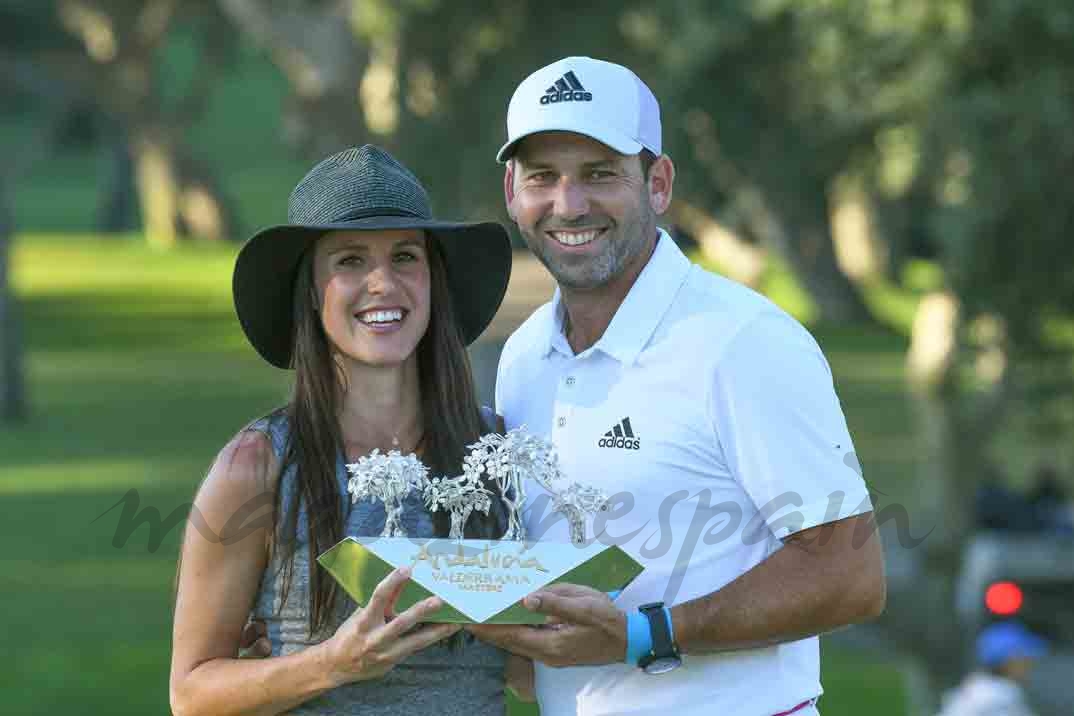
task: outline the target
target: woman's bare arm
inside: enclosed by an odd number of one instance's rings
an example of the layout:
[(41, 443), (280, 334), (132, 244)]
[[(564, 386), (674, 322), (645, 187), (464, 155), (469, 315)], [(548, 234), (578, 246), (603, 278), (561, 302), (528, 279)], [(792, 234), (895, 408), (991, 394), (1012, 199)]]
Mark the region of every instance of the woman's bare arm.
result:
[[(379, 585), (366, 610), (358, 609), (329, 640), (288, 656), (263, 659), (238, 659), (241, 637), (267, 562), (271, 526), (264, 516), (270, 513), (272, 501), (264, 496), (276, 488), (270, 478), (279, 469), (267, 438), (259, 433), (242, 433), (222, 451), (195, 501), (184, 542), (174, 625), (170, 692), (172, 709), (176, 716), (245, 714), (272, 715), (284, 712), (326, 691), (349, 682), (379, 677), (405, 656), (443, 639), (458, 627), (443, 625), (405, 634), (439, 605), (420, 603), (388, 623), (385, 617), (409, 575), (395, 572)], [(263, 505), (236, 525), (241, 508), (254, 504)]]

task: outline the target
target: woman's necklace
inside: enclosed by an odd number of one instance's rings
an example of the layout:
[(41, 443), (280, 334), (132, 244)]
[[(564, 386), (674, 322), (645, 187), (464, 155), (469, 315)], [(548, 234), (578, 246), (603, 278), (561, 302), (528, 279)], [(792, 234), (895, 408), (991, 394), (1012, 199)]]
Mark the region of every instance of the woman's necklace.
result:
[(400, 447), (398, 436), (393, 436), (392, 445), (392, 450), (398, 450), (404, 454), (414, 453), (415, 454), (421, 454), (424, 446), (425, 436), (424, 428), (419, 435), (412, 448), (408, 451), (404, 452)]
[(425, 432), (423, 428), (409, 450), (404, 450), (398, 434), (394, 434), (389, 448), (385, 449), (382, 444), (378, 445), (359, 440), (353, 439), (346, 442), (346, 453), (348, 461), (353, 461), (360, 457), (368, 455), (375, 449), (380, 450), (383, 454), (395, 449), (404, 455), (412, 453), (420, 456), (424, 450)]

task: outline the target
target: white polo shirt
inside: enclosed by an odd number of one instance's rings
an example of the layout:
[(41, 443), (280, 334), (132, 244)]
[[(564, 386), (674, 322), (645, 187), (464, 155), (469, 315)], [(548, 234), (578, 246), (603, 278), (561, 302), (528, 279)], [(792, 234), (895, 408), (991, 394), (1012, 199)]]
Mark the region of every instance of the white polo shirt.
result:
[[(587, 538), (618, 544), (646, 568), (618, 597), (616, 604), (627, 611), (653, 600), (675, 605), (716, 591), (782, 547), (781, 539), (796, 531), (872, 510), (828, 365), (813, 337), (795, 320), (758, 293), (692, 265), (663, 230), (654, 253), (598, 343), (575, 356), (562, 331), (563, 309), (558, 292), (509, 338), (500, 359), (495, 402), (509, 429), (520, 425), (554, 440), (566, 478), (599, 487), (614, 496), (609, 509), (587, 524)], [(536, 682), (542, 716), (623, 714), (771, 716), (821, 694), (817, 637), (774, 646), (713, 655), (686, 655), (679, 670), (652, 676), (629, 664), (555, 669), (537, 665)], [(568, 542), (566, 521), (550, 514), (543, 488), (529, 482), (526, 527), (531, 538)]]

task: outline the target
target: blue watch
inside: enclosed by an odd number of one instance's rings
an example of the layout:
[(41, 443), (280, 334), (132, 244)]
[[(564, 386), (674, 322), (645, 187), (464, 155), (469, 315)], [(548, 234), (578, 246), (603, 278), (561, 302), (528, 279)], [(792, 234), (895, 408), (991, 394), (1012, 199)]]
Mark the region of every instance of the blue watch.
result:
[[(631, 649), (631, 633), (637, 634), (638, 619), (631, 620), (628, 616), (628, 655), (637, 656), (636, 665), (648, 674), (663, 674), (678, 668), (682, 662), (680, 652), (674, 640), (673, 627), (670, 612), (663, 602), (655, 602), (640, 606), (637, 613), (647, 621), (649, 639), (646, 645), (637, 644), (640, 639), (634, 639), (634, 649)], [(634, 621), (635, 629), (630, 629), (631, 621)], [(636, 654), (641, 651), (640, 657)]]

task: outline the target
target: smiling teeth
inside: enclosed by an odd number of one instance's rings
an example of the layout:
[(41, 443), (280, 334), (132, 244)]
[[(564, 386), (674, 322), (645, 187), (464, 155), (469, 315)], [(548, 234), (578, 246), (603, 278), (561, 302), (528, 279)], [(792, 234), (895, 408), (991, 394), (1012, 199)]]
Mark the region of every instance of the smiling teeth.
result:
[(592, 231), (578, 232), (550, 232), (556, 241), (565, 245), (572, 246), (577, 246), (585, 244), (595, 239), (601, 233), (597, 230)]
[(395, 310), (385, 310), (371, 311), (360, 315), (359, 319), (364, 323), (383, 323), (401, 321), (403, 316), (402, 310), (397, 309)]

